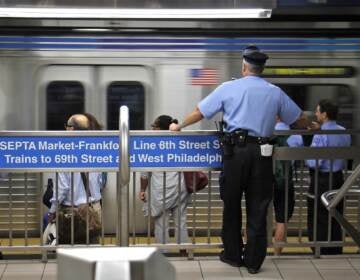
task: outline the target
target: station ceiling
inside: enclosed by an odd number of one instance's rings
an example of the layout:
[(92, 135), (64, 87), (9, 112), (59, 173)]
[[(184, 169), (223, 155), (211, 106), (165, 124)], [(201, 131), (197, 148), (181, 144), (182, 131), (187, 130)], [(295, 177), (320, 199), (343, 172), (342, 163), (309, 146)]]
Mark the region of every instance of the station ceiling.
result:
[[(110, 0), (0, 0), (0, 29), (0, 33), (10, 33), (15, 31), (19, 33), (34, 32), (46, 30), (65, 32), (72, 30), (81, 30), (110, 29), (110, 32), (125, 32), (130, 31), (147, 32), (153, 30), (157, 32), (166, 32), (170, 34), (175, 30), (179, 32), (198, 32), (205, 35), (207, 31), (215, 34), (217, 30), (221, 33), (248, 34), (269, 34), (284, 35), (317, 32), (327, 35), (350, 34), (358, 36), (360, 32), (360, 0), (220, 0)], [(246, 19), (212, 18), (201, 19), (196, 17), (183, 19), (169, 18), (165, 20), (160, 18), (127, 19), (101, 18), (51, 18), (46, 14), (41, 18), (22, 17), (12, 18), (1, 13), (1, 8), (33, 8), (37, 9), (48, 8), (56, 9), (60, 8), (97, 9), (97, 8), (118, 10), (127, 9), (201, 9), (210, 9), (215, 11), (219, 9), (255, 9), (259, 8), (271, 10), (271, 18)]]

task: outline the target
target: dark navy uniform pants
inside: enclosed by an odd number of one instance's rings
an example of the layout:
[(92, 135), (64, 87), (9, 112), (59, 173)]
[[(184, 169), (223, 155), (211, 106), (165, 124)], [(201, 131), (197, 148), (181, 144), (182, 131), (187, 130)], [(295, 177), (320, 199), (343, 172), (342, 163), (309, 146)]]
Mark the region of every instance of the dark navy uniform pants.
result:
[[(324, 173), (318, 172), (318, 191), (317, 202), (318, 208), (315, 225), (317, 225), (316, 230), (316, 237), (317, 241), (328, 241), (329, 212), (321, 202), (321, 195), (326, 191), (330, 190), (329, 185), (329, 179), (330, 181), (329, 173)], [(314, 241), (314, 202), (315, 202), (313, 198), (307, 198), (308, 218), (308, 236), (310, 241)], [(337, 221), (333, 217), (331, 220), (331, 230), (330, 241), (342, 241), (342, 232), (341, 227)], [(338, 172), (334, 172), (332, 176), (332, 189), (339, 189), (342, 185), (344, 183), (342, 170)], [(342, 247), (322, 247), (320, 250), (321, 254), (342, 254)], [(310, 184), (309, 193), (314, 195), (315, 189), (315, 175), (313, 170), (310, 170)], [(342, 214), (343, 212), (343, 202), (338, 204), (336, 209)]]
[[(221, 193), (224, 203), (222, 236), (225, 258), (232, 261), (239, 263), (244, 260), (246, 267), (258, 269), (262, 264), (266, 256), (267, 242), (267, 228), (266, 224), (267, 216), (267, 210), (272, 198), (273, 188), (272, 157), (262, 157), (260, 153), (260, 145), (253, 143), (249, 143), (244, 147), (235, 146), (233, 155), (224, 155), (224, 186)], [(242, 226), (242, 216), (241, 201), (243, 192), (245, 194), (247, 223), (246, 225), (247, 235), (247, 243), (244, 248), (241, 232)]]

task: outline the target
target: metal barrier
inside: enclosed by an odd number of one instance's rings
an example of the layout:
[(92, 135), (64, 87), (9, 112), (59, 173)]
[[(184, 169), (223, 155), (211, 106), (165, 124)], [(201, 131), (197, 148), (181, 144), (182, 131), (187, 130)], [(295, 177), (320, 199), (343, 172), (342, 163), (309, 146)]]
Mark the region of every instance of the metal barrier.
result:
[(334, 217), (338, 222), (338, 223), (342, 225), (347, 232), (353, 239), (360, 248), (360, 234), (359, 227), (357, 230), (347, 219), (346, 220), (342, 214), (337, 211), (336, 207), (342, 200), (345, 196), (349, 196), (360, 197), (360, 189), (351, 189), (354, 184), (359, 180), (360, 176), (360, 163), (351, 175), (350, 175), (339, 190), (331, 190), (322, 194), (321, 199), (326, 208), (329, 210), (330, 215)]
[[(222, 203), (219, 196), (218, 181), (218, 175), (219, 165), (214, 166), (209, 163), (221, 161), (216, 154), (201, 158), (202, 162), (201, 166), (197, 165), (164, 167), (158, 166), (136, 166), (132, 161), (132, 157), (129, 153), (132, 138), (140, 137), (139, 144), (143, 139), (154, 137), (170, 139), (185, 137), (200, 137), (216, 139), (215, 132), (199, 132), (139, 131), (128, 131), (128, 113), (126, 109), (120, 111), (125, 113), (124, 117), (120, 119), (120, 143), (116, 132), (103, 131), (95, 132), (2, 132), (0, 137), (59, 137), (80, 138), (85, 142), (92, 137), (104, 137), (112, 143), (112, 150), (116, 155), (121, 146), (122, 152), (118, 155), (119, 161), (114, 166), (102, 167), (89, 165), (82, 165), (76, 162), (55, 168), (5, 168), (0, 165), (0, 172), (12, 172), (4, 179), (0, 180), (0, 189), (1, 225), (0, 232), (2, 239), (0, 250), (50, 251), (57, 247), (80, 246), (142, 246), (155, 245), (163, 250), (186, 249), (192, 254), (192, 250), (200, 248), (221, 248), (220, 234), (222, 211)], [(76, 244), (51, 246), (43, 244), (42, 227), (43, 207), (41, 201), (42, 189), (47, 176), (46, 172), (113, 172), (116, 176), (115, 182), (110, 182), (109, 191), (113, 191), (111, 184), (116, 185), (116, 194), (110, 196), (115, 199), (115, 203), (111, 204), (103, 203), (103, 210), (101, 238), (100, 244), (96, 245), (89, 244), (89, 233), (87, 233), (87, 244), (81, 245)], [(140, 211), (141, 204), (137, 197), (140, 179), (139, 172), (165, 172), (162, 192), (166, 192), (166, 172), (178, 172), (180, 179), (182, 171), (201, 170), (207, 172), (209, 179), (209, 186), (200, 192), (190, 195), (189, 202), (187, 220), (189, 236), (188, 242), (183, 242), (178, 238), (172, 242), (154, 243), (152, 231), (152, 221), (150, 215), (145, 219)], [(297, 197), (296, 208), (297, 218), (295, 223), (290, 220), (286, 228), (289, 235), (298, 237), (296, 241), (275, 243), (274, 246), (291, 247), (313, 247), (354, 245), (353, 242), (308, 241), (303, 235), (306, 230), (306, 226), (303, 222), (306, 218), (306, 207), (305, 202), (308, 184), (308, 173), (302, 162), (298, 171), (298, 177), (295, 182)], [(275, 149), (274, 160), (284, 161), (314, 159), (328, 159), (332, 160), (340, 158), (358, 160), (360, 156), (360, 150), (358, 146), (344, 148), (296, 148), (280, 147)], [(352, 215), (351, 223), (359, 228), (360, 222), (358, 203), (350, 200), (344, 202), (351, 211), (356, 210)], [(113, 207), (117, 209), (116, 218), (103, 214)], [(204, 151), (201, 140), (194, 140), (199, 150)], [(177, 192), (181, 194), (181, 178), (177, 185)], [(55, 188), (58, 188), (58, 174), (55, 173)], [(173, 221), (169, 224), (171, 232), (175, 230)], [(181, 231), (179, 219), (176, 223), (179, 231)], [(327, 135), (340, 132), (326, 131)], [(179, 199), (176, 204), (180, 207), (181, 203)], [(347, 170), (346, 174), (351, 174), (352, 170)], [(310, 132), (298, 132), (303, 135)], [(243, 229), (246, 225), (245, 215)], [(341, 131), (342, 135), (349, 131)], [(276, 134), (283, 135), (290, 132)], [(108, 227), (116, 230), (107, 230)], [(71, 187), (73, 193), (74, 184)], [(128, 163), (133, 164), (130, 168)], [(74, 225), (72, 221), (72, 232)]]
[[(342, 235), (342, 241), (331, 241), (331, 232), (332, 228), (330, 215), (328, 215), (327, 234), (327, 241), (320, 241), (315, 237), (317, 236), (318, 224), (317, 216), (320, 206), (317, 199), (322, 195), (319, 191), (319, 178), (320, 174), (319, 165), (319, 160), (322, 159), (329, 160), (331, 167), (336, 159), (354, 160), (354, 163), (358, 163), (360, 156), (360, 150), (358, 146), (353, 146), (351, 147), (323, 148), (286, 148), (280, 147), (275, 150), (274, 159), (277, 160), (301, 160), (312, 159), (316, 160), (316, 165), (314, 170), (312, 171), (315, 183), (313, 196), (307, 192), (308, 185), (301, 185), (301, 188), (306, 187), (306, 191), (301, 193), (303, 200), (313, 200), (314, 208), (313, 218), (314, 220), (313, 241), (309, 242), (306, 238), (303, 241), (301, 229), (299, 227), (297, 242), (278, 242), (273, 245), (275, 246), (296, 247), (300, 246), (313, 247), (316, 258), (320, 256), (320, 248), (325, 247), (333, 247), (350, 245), (354, 245), (354, 242), (347, 240), (344, 231)], [(360, 223), (358, 199), (354, 200), (354, 195), (348, 195), (344, 201), (344, 212), (343, 216), (349, 216), (351, 223), (358, 228)], [(310, 134), (358, 134), (360, 132), (353, 130), (349, 130), (344, 133), (344, 131), (317, 131)], [(328, 172), (329, 188), (331, 191), (333, 182), (334, 172)], [(354, 171), (345, 169), (345, 178), (349, 176), (352, 177), (354, 172), (357, 173), (358, 166)], [(348, 187), (359, 188), (355, 181), (352, 181)], [(305, 168), (305, 176), (309, 179), (309, 171)], [(279, 135), (289, 135), (289, 132), (283, 132)], [(309, 134), (311, 133), (305, 131), (300, 134)], [(300, 211), (304, 210), (302, 207)], [(285, 216), (287, 211), (285, 210)]]

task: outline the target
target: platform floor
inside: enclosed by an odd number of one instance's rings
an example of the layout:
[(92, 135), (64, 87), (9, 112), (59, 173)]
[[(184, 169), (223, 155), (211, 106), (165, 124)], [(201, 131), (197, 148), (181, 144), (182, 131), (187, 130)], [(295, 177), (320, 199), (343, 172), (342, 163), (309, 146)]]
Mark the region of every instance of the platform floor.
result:
[[(360, 279), (360, 255), (345, 255), (341, 256), (325, 256), (320, 259), (315, 259), (311, 256), (284, 256), (278, 257), (268, 256), (260, 272), (255, 275), (248, 274), (245, 268), (234, 268), (219, 261), (217, 257), (197, 257), (193, 260), (188, 260), (185, 258), (173, 257), (169, 259), (176, 269), (177, 275), (177, 280), (188, 280), (219, 279), (223, 280), (232, 279), (268, 279), (317, 280), (345, 280)], [(57, 273), (57, 264), (55, 260), (51, 260), (47, 263), (42, 263), (37, 260), (27, 260), (25, 261), (15, 260), (0, 261), (0, 280), (15, 280), (19, 279), (34, 280), (55, 280)]]

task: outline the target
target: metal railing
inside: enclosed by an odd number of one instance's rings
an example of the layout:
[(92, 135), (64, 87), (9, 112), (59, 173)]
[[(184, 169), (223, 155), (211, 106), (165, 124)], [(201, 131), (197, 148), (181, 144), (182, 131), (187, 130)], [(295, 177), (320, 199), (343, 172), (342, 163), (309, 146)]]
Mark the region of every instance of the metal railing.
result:
[(347, 179), (344, 183), (339, 190), (331, 190), (322, 194), (321, 198), (322, 202), (329, 211), (330, 215), (334, 217), (343, 227), (356, 243), (360, 248), (360, 233), (359, 228), (357, 229), (346, 219), (344, 217), (336, 208), (339, 204), (343, 200), (345, 196), (350, 196), (357, 197), (359, 200), (360, 194), (360, 189), (351, 189), (358, 181), (360, 177), (360, 163), (357, 167)]
[[(27, 251), (37, 250), (44, 251), (54, 251), (54, 246), (44, 245), (42, 233), (43, 224), (42, 217), (44, 212), (41, 200), (45, 180), (47, 176), (47, 172), (111, 172), (106, 192), (110, 192), (111, 202), (103, 201), (102, 227), (100, 244), (96, 245), (89, 244), (89, 237), (86, 244), (55, 245), (55, 247), (72, 246), (157, 246), (165, 250), (180, 249), (186, 249), (190, 251), (197, 249), (212, 249), (221, 247), (220, 233), (222, 212), (222, 202), (219, 195), (218, 174), (218, 169), (204, 166), (200, 168), (179, 168), (175, 167), (167, 168), (156, 167), (138, 168), (130, 168), (129, 137), (141, 135), (146, 137), (153, 135), (168, 137), (175, 134), (164, 131), (128, 131), (128, 110), (120, 110), (120, 129), (121, 133), (119, 146), (123, 150), (119, 153), (120, 163), (119, 168), (61, 168), (56, 170), (36, 169), (16, 170), (0, 170), (13, 173), (0, 181), (1, 241), (0, 250)], [(200, 192), (190, 195), (188, 199), (187, 216), (187, 225), (189, 236), (188, 242), (182, 242), (179, 238), (169, 242), (156, 243), (153, 238), (153, 228), (151, 214), (144, 218), (141, 208), (142, 204), (137, 197), (139, 191), (141, 172), (164, 172), (161, 193), (166, 193), (166, 173), (173, 172), (178, 174), (177, 192), (179, 196), (175, 204), (176, 211), (180, 211), (182, 186), (181, 175), (183, 171), (200, 170), (206, 172), (209, 178), (209, 186)], [(339, 148), (299, 148), (279, 147), (274, 150), (274, 161), (290, 161), (297, 160), (301, 162), (300, 167), (297, 171), (298, 177), (294, 179), (297, 198), (295, 206), (296, 215), (286, 225), (287, 236), (296, 237), (296, 240), (274, 243), (273, 246), (290, 247), (316, 247), (353, 245), (356, 243), (344, 239), (340, 242), (324, 241), (309, 241), (303, 236), (307, 229), (304, 223), (306, 219), (306, 204), (309, 172), (302, 162), (307, 159), (350, 159), (359, 160), (360, 150), (358, 146)], [(351, 199), (345, 199), (345, 215), (351, 215), (351, 223), (355, 229), (360, 229), (360, 212), (358, 208), (358, 201), (350, 201), (353, 197), (350, 192)], [(70, 132), (59, 132), (55, 133), (47, 132), (16, 132), (20, 135), (65, 136)], [(181, 132), (180, 135), (214, 135), (216, 132)], [(105, 136), (116, 136), (116, 132), (102, 131), (95, 134)], [(344, 171), (351, 178), (357, 174), (358, 167), (355, 171), (348, 170)], [(116, 217), (106, 214), (113, 208), (117, 208)], [(94, 132), (71, 133), (71, 135), (94, 135)], [(170, 223), (170, 232), (176, 231), (173, 219)], [(346, 186), (356, 187), (357, 181), (353, 180)], [(58, 175), (55, 173), (55, 187), (57, 188)], [(148, 189), (148, 201), (151, 201), (150, 187)], [(178, 232), (181, 231), (179, 219), (177, 222)], [(246, 225), (246, 218), (244, 213), (243, 229)], [(287, 194), (284, 204), (288, 205)], [(320, 171), (316, 166), (315, 175)], [(9, 135), (8, 131), (1, 135)], [(337, 201), (332, 199), (332, 205)], [(349, 131), (342, 131), (343, 135)], [(288, 130), (287, 134), (294, 133)], [(75, 188), (72, 182), (71, 189)], [(166, 206), (162, 204), (163, 211)], [(181, 216), (178, 212), (177, 219)], [(317, 187), (315, 183), (315, 195)], [(299, 132), (305, 134), (310, 132)], [(350, 209), (351, 213), (346, 212)]]

